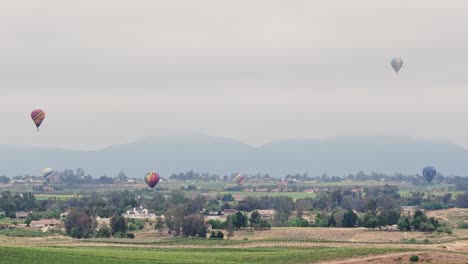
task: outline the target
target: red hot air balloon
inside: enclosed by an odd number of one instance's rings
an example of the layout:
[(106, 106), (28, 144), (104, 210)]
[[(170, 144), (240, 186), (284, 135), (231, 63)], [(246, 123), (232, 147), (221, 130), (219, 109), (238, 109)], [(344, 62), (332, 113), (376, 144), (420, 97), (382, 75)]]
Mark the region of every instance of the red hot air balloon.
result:
[(32, 110), (31, 117), (35, 124), (37, 128), (38, 131), (39, 129), (39, 128), (45, 118), (45, 112), (43, 110), (39, 109)]
[(160, 177), (158, 173), (154, 172), (150, 172), (145, 175), (145, 181), (148, 185), (149, 187), (153, 188), (157, 185), (160, 180)]

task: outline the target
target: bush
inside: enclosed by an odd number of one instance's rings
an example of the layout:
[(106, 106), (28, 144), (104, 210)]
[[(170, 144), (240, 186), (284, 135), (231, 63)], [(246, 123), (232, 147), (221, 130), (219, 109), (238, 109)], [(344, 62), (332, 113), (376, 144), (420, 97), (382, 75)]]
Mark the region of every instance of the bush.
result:
[(126, 236), (127, 238), (134, 239), (135, 237), (134, 233), (127, 233)]
[(104, 225), (103, 225), (99, 227), (99, 231), (97, 232), (96, 237), (103, 238), (110, 238), (111, 234), (111, 230), (108, 226)]
[(220, 231), (218, 231), (217, 234), (217, 238), (219, 239), (223, 239), (224, 237), (224, 233)]
[(211, 231), (210, 235), (210, 239), (214, 239), (217, 238), (217, 235), (215, 231)]
[(118, 233), (114, 233), (113, 236), (115, 238), (123, 238), (127, 235), (125, 233), (121, 232), (116, 232)]
[(423, 223), (419, 226), (421, 227), (417, 230), (424, 232), (431, 232), (435, 231), (435, 227), (430, 223)]
[(309, 222), (301, 218), (297, 217), (291, 219), (287, 222), (287, 226), (292, 227), (307, 227), (309, 226)]
[(414, 255), (410, 257), (410, 261), (413, 262), (418, 262), (419, 261), (419, 257), (416, 255)]
[(223, 221), (211, 219), (206, 222), (211, 225), (213, 229), (226, 229), (227, 225), (227, 222), (225, 221)]
[(458, 225), (459, 228), (462, 229), (468, 229), (468, 221), (461, 221)]
[(445, 232), (446, 233), (450, 235), (453, 234), (453, 231), (451, 227), (445, 224), (444, 224), (440, 226), (436, 229), (436, 232), (440, 234)]

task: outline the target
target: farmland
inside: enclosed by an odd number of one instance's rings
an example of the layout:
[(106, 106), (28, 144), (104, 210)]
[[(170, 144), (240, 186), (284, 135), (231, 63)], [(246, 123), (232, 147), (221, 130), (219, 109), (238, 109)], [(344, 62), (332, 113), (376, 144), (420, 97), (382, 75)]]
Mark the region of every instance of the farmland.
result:
[(408, 232), (408, 241), (403, 240), (404, 232), (388, 232), (372, 231), (362, 228), (349, 229), (339, 228), (273, 228), (269, 230), (254, 232), (248, 230), (240, 231), (230, 240), (191, 239), (181, 238), (155, 237), (142, 239), (73, 239), (59, 235), (52, 235), (40, 237), (20, 237), (0, 235), (0, 263), (89, 263), (193, 263), (344, 263), (359, 263), (373, 261), (381, 263), (401, 263), (401, 260), (408, 260), (411, 255), (416, 254), (427, 260), (439, 260), (432, 263), (466, 263), (468, 259), (468, 230), (456, 230), (453, 235), (436, 235), (417, 232)]
[(170, 249), (150, 248), (140, 248), (136, 250), (130, 247), (126, 248), (106, 248), (80, 247), (76, 248), (54, 247), (32, 247), (27, 248), (17, 247), (0, 247), (0, 263), (86, 263), (90, 264), (97, 263), (113, 263), (117, 264), (122, 263), (314, 263), (334, 259), (355, 257), (407, 251), (403, 249), (361, 248), (357, 249), (335, 248), (319, 248), (309, 249), (297, 248), (293, 249), (287, 248), (261, 248), (239, 249), (234, 248), (212, 249), (177, 248)]

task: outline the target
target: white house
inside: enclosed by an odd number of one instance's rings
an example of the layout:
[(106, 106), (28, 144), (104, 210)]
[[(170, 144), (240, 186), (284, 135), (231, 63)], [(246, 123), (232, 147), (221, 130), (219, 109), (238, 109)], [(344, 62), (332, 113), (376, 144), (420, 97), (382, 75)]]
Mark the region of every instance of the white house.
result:
[(142, 219), (149, 218), (156, 218), (156, 215), (153, 213), (149, 213), (148, 209), (144, 209), (143, 207), (138, 208), (140, 209), (134, 208), (132, 209), (134, 210), (126, 210), (128, 211), (124, 214), (122, 215), (126, 218), (144, 218)]

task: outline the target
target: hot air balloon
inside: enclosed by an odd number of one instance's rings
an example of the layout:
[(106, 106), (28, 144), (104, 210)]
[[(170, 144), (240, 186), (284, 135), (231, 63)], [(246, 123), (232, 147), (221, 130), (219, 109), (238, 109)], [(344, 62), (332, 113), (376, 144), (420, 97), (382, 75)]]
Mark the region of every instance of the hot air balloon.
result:
[(430, 184), (437, 172), (435, 168), (430, 166), (425, 166), (427, 167), (424, 167), (422, 172), (423, 174), (423, 176)]
[(145, 181), (150, 188), (154, 188), (158, 183), (160, 181), (160, 177), (158, 173), (154, 172), (148, 172), (145, 176)]
[(242, 185), (243, 184), (245, 180), (245, 176), (240, 173), (237, 173), (235, 177), (235, 180), (238, 185)]
[(45, 168), (41, 170), (41, 171), (43, 175), (45, 179), (46, 177), (46, 179), (54, 173), (54, 170), (51, 168)]
[(35, 124), (37, 128), (38, 131), (39, 129), (39, 128), (45, 118), (45, 112), (43, 110), (39, 109), (32, 110), (31, 117)]
[(393, 60), (392, 58), (391, 65), (394, 70), (395, 70), (395, 71), (397, 75), (399, 71), (403, 65), (403, 60), (400, 58), (394, 58)]

